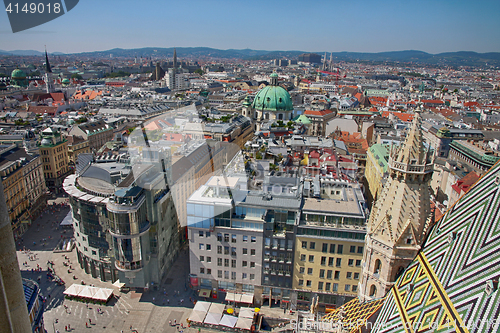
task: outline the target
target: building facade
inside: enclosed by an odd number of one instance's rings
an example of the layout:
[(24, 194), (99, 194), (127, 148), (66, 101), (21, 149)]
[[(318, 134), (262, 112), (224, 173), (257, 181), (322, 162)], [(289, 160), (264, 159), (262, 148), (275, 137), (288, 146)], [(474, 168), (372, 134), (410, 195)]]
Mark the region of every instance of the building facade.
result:
[(54, 193), (59, 193), (64, 179), (71, 171), (68, 165), (69, 161), (68, 156), (67, 140), (62, 135), (59, 131), (48, 128), (41, 132), (42, 139), (40, 143), (39, 149), (43, 167), (44, 176), (47, 188)]
[(114, 135), (113, 132), (113, 128), (107, 124), (102, 120), (97, 121), (84, 123), (77, 125), (73, 126), (69, 132), (69, 135), (81, 137), (84, 140), (88, 140), (88, 145), (91, 151), (97, 151), (106, 143), (113, 140)]

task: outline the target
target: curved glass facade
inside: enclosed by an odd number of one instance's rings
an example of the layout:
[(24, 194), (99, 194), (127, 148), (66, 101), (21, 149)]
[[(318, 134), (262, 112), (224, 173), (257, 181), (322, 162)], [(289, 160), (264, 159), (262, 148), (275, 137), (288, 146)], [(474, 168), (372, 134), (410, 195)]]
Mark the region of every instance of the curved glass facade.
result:
[(146, 206), (142, 203), (145, 201), (141, 201), (138, 208), (134, 209), (134, 208), (127, 209), (120, 206), (121, 211), (115, 210), (112, 204), (109, 204), (109, 208), (113, 210), (108, 212), (109, 223), (110, 229), (111, 234), (125, 236), (138, 235), (145, 232), (149, 229), (150, 225), (146, 215), (147, 211)]

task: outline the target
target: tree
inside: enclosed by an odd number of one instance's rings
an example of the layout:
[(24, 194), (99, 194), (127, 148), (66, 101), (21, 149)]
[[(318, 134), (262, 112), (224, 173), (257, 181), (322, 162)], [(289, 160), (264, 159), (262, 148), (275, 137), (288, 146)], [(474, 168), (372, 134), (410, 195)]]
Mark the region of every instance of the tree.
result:
[(204, 73), (202, 69), (200, 68), (201, 69), (197, 69), (193, 72), (195, 73), (200, 75), (200, 76), (204, 75)]
[(83, 78), (80, 74), (76, 73), (75, 73), (71, 75), (71, 78), (74, 79), (82, 80)]

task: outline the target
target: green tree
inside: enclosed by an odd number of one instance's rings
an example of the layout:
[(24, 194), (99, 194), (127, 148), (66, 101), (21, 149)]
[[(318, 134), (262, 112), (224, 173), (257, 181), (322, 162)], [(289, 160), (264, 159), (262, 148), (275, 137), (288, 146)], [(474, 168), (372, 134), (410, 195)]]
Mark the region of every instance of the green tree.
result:
[(71, 78), (74, 79), (82, 80), (83, 78), (80, 74), (76, 73), (75, 73), (71, 75)]
[(204, 75), (204, 73), (202, 69), (200, 68), (201, 69), (197, 69), (193, 72), (200, 75)]

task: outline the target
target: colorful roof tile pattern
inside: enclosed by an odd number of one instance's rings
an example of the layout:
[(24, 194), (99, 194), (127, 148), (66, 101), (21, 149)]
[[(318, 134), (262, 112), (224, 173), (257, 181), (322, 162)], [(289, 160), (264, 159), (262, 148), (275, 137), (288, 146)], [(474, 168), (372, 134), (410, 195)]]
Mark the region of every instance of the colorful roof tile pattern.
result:
[(334, 325), (342, 323), (343, 328), (347, 328), (347, 332), (353, 333), (356, 332), (360, 332), (365, 327), (372, 317), (377, 314), (378, 310), (382, 307), (385, 298), (367, 302), (361, 303), (358, 298), (354, 298), (334, 311), (324, 316), (321, 320), (321, 322), (328, 322)]
[(388, 294), (372, 331), (377, 333), (388, 332), (450, 332), (491, 333), (500, 331), (500, 293), (498, 289), (498, 281), (500, 274), (500, 163), (496, 163), (477, 183), (448, 210), (440, 221), (432, 229), (421, 251), (401, 276)]

